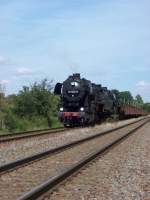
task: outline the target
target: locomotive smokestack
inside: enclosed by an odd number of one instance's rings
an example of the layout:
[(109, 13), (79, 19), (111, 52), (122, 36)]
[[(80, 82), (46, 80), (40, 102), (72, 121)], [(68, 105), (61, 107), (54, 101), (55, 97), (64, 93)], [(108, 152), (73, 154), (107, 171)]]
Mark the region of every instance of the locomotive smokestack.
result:
[(72, 75), (74, 76), (72, 77), (80, 79), (80, 74), (78, 73), (76, 73)]

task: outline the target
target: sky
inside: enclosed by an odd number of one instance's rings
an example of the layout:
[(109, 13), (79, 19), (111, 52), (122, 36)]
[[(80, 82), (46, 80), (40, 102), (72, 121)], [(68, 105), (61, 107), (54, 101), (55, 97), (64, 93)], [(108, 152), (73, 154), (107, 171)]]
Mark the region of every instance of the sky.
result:
[(145, 102), (150, 102), (150, 11), (150, 0), (69, 0), (57, 0), (53, 1), (47, 0), (0, 0), (0, 82), (5, 88), (6, 94), (18, 93), (21, 89), (23, 85), (29, 85), (36, 81), (46, 78), (55, 82), (63, 82), (71, 73), (81, 73), (82, 77), (112, 89), (114, 88), (123, 91), (130, 90), (134, 95), (141, 94)]

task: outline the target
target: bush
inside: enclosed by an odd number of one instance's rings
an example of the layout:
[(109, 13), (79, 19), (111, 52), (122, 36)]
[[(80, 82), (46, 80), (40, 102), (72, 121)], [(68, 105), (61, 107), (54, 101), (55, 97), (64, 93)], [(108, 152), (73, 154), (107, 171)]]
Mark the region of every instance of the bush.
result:
[(5, 119), (4, 120), (6, 129), (10, 130), (8, 131), (12, 131), (16, 129), (17, 129), (18, 125), (18, 122), (16, 117), (12, 112), (8, 111), (5, 116)]
[(51, 83), (47, 80), (45, 79), (39, 83), (35, 83), (29, 87), (24, 86), (22, 90), (20, 91), (18, 95), (10, 95), (7, 97), (3, 97), (3, 106), (1, 103), (0, 108), (0, 129), (5, 129), (11, 131), (11, 132), (31, 130), (36, 129), (41, 129), (51, 127), (57, 127), (61, 125), (58, 119), (56, 114), (59, 102), (59, 97), (55, 96), (52, 92), (52, 88)]

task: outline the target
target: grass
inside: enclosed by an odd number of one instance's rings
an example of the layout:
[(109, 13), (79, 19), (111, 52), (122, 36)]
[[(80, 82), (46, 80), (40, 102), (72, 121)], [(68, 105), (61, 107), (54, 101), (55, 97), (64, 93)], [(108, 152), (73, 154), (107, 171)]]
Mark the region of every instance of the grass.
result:
[[(48, 126), (47, 119), (41, 116), (38, 116), (30, 118), (25, 117), (19, 118), (13, 118), (16, 120), (11, 121), (12, 126), (10, 127), (14, 127), (12, 129), (8, 130), (6, 129), (0, 130), (0, 135), (3, 135), (13, 133), (11, 134), (15, 133), (19, 133), (18, 134), (25, 131), (29, 131), (43, 129), (49, 128)], [(51, 120), (52, 125), (51, 128), (63, 127), (63, 126), (59, 121), (57, 117), (55, 116), (56, 117), (52, 117)]]

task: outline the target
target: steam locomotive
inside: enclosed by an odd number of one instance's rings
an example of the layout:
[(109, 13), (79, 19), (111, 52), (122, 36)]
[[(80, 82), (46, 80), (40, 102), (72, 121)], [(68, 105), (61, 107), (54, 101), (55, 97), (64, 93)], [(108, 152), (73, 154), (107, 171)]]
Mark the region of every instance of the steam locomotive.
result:
[(54, 94), (59, 95), (60, 95), (61, 101), (58, 114), (59, 118), (63, 123), (65, 126), (69, 126), (84, 125), (89, 124), (93, 125), (105, 117), (113, 114), (118, 113), (118, 102), (116, 96), (113, 92), (109, 90), (105, 87), (103, 87), (100, 85), (95, 84), (90, 81), (80, 77), (80, 74), (74, 74), (70, 76), (62, 83), (57, 83), (54, 90)]

